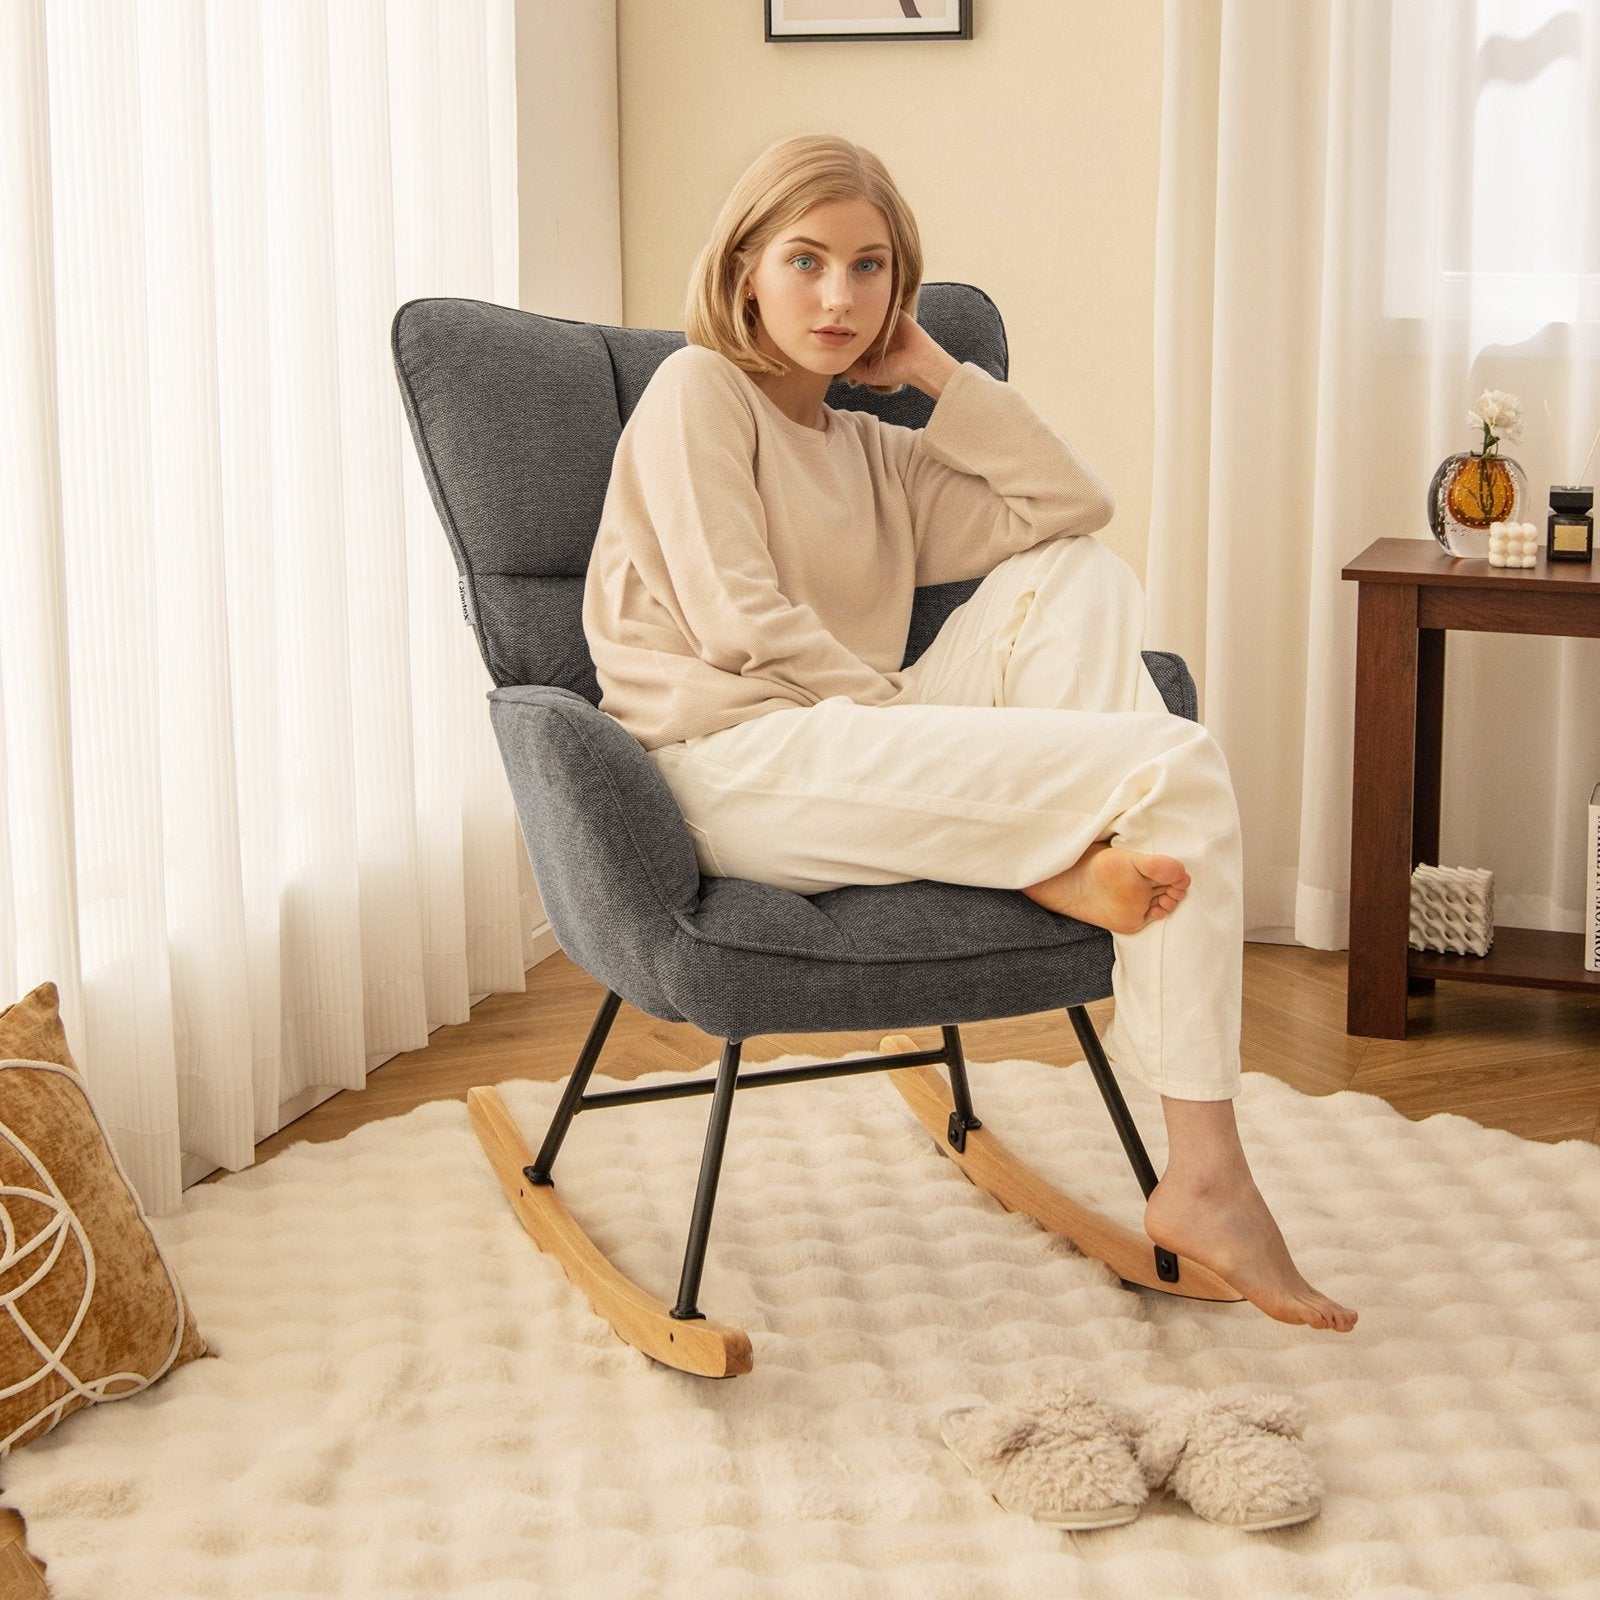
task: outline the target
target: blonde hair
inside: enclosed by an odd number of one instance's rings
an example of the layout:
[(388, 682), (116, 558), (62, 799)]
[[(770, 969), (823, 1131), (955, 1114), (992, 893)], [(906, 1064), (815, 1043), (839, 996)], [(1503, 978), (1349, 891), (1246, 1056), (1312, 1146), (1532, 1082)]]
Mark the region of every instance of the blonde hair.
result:
[[(899, 308), (915, 318), (923, 265), (920, 237), (913, 215), (879, 157), (841, 136), (798, 135), (775, 142), (751, 163), (735, 183), (691, 272), (685, 312), (686, 342), (715, 349), (750, 374), (785, 376), (790, 366), (765, 354), (754, 342), (756, 312), (745, 303), (746, 288), (760, 254), (776, 235), (818, 204), (826, 201), (863, 199), (879, 207), (887, 221), (892, 252), (890, 305), (882, 330), (861, 361), (881, 359), (893, 334)], [(867, 385), (875, 393), (894, 394), (900, 386)]]

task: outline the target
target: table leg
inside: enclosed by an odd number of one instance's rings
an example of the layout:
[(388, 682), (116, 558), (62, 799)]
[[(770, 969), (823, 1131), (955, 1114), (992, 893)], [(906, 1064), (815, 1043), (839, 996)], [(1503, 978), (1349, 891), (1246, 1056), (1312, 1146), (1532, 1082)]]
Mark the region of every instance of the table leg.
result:
[(1418, 629), (1418, 641), (1415, 725), (1415, 765), (1413, 786), (1412, 863), (1438, 864), (1441, 802), (1442, 726), (1446, 633), (1443, 629)]
[(1366, 582), (1359, 584), (1351, 846), (1351, 893), (1346, 1032), (1369, 1037), (1404, 1038), (1406, 1033), (1406, 979), (1415, 764), (1418, 714), (1418, 590), (1413, 584)]
[[(1442, 732), (1446, 632), (1442, 629), (1418, 629), (1418, 675), (1415, 723), (1416, 741), (1413, 798), (1411, 863), (1439, 864), (1441, 806)], [(1413, 978), (1408, 981), (1409, 994), (1430, 994), (1435, 986), (1433, 979)]]

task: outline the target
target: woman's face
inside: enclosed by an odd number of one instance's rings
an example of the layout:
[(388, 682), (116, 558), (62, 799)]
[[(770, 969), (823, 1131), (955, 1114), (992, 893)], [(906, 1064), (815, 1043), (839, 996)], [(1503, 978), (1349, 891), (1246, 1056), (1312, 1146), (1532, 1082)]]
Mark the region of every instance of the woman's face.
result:
[[(782, 231), (762, 250), (748, 285), (757, 314), (755, 342), (763, 352), (830, 379), (845, 371), (868, 349), (883, 327), (891, 306), (892, 270), (889, 226), (883, 212), (868, 200), (854, 199), (820, 203)], [(836, 325), (850, 329), (850, 339), (826, 339), (817, 330)]]

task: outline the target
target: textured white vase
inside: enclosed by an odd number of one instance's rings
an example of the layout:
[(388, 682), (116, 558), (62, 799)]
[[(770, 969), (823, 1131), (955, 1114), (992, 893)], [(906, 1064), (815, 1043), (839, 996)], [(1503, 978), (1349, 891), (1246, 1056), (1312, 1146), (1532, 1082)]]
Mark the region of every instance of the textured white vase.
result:
[(1412, 948), (1485, 956), (1493, 942), (1493, 872), (1488, 869), (1450, 868), (1421, 864), (1412, 873), (1408, 946)]

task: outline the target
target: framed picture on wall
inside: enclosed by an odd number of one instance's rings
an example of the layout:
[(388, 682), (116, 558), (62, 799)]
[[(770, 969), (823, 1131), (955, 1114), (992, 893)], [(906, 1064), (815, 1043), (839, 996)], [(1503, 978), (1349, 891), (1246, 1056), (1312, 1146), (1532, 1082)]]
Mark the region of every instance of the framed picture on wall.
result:
[(769, 42), (829, 40), (972, 39), (971, 0), (765, 0), (766, 20), (765, 40)]

